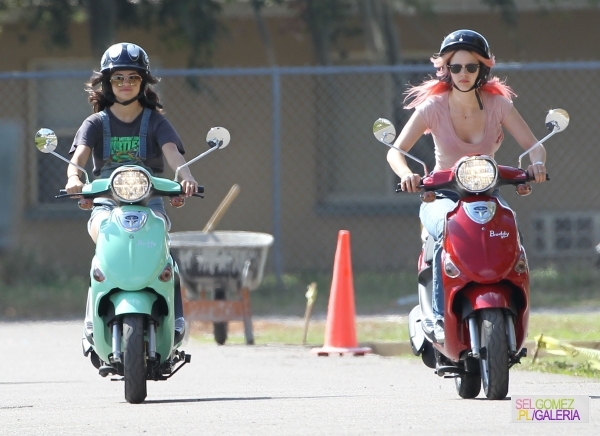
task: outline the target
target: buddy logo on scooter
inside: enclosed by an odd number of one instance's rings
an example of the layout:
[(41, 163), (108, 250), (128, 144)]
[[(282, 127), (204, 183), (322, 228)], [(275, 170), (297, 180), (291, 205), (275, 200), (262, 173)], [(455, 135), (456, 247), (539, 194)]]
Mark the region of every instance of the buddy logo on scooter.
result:
[[(90, 270), (90, 291), (88, 297), (88, 311), (93, 323), (84, 329), (83, 350), (103, 377), (114, 373), (124, 377), (126, 402), (141, 403), (147, 396), (147, 380), (166, 380), (191, 360), (191, 356), (178, 349), (182, 344), (184, 336), (175, 330), (175, 290), (179, 285), (179, 270), (170, 253), (170, 243), (166, 221), (146, 205), (151, 198), (168, 196), (173, 207), (182, 207), (185, 201), (181, 184), (177, 182), (178, 173), (183, 168), (212, 152), (226, 147), (231, 139), (228, 130), (217, 126), (209, 131), (206, 138), (210, 149), (176, 169), (174, 180), (155, 177), (139, 165), (125, 165), (116, 169), (109, 178), (90, 181), (86, 170), (56, 153), (57, 139), (53, 131), (45, 128), (38, 131), (35, 138), (36, 147), (42, 152), (52, 154), (81, 170), (85, 176), (86, 182), (80, 194), (72, 195), (63, 190), (56, 198), (78, 198), (80, 208), (87, 210), (93, 208), (93, 198), (110, 197), (117, 205), (101, 225)], [(202, 197), (203, 187), (199, 186), (195, 196)]]
[(396, 135), (395, 127), (386, 119), (376, 120), (373, 129), (374, 135), (381, 142), (423, 165), (425, 175), (420, 179), (421, 198), (423, 202), (436, 201), (436, 190), (452, 191), (458, 195), (456, 206), (446, 215), (442, 242), (442, 277), (444, 297), (444, 343), (436, 342), (435, 337), (425, 334), (421, 324), (432, 317), (432, 284), (433, 238), (424, 231), (422, 249), (418, 263), (418, 286), (419, 304), (410, 311), (408, 323), (412, 350), (415, 355), (421, 355), (424, 363), (439, 375), (454, 378), (457, 391), (461, 398), (474, 398), (479, 394), (482, 384), (487, 399), (504, 399), (508, 393), (509, 369), (528, 353), (523, 346), (527, 335), (529, 312), (529, 272), (525, 250), (521, 242), (514, 212), (492, 192), (503, 185), (515, 185), (517, 195), (528, 195), (533, 190), (528, 182), (534, 179), (521, 167), (521, 159), (554, 134), (564, 131), (570, 121), (567, 112), (561, 109), (550, 110), (546, 118), (546, 125), (552, 132), (519, 156), (518, 168), (498, 165), (493, 158), (485, 155), (470, 155), (462, 158), (451, 168), (428, 173), (426, 164), (393, 145)]

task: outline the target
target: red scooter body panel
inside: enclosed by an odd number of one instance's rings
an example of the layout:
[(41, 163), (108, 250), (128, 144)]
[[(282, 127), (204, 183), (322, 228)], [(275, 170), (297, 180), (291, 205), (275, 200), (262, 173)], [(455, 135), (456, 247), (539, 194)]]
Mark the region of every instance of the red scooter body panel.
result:
[[(462, 318), (462, 314), (453, 311), (458, 294), (467, 299), (474, 311), (489, 308), (498, 308), (511, 309), (511, 295), (515, 292), (519, 293), (518, 300), (523, 302), (523, 307), (519, 308), (515, 318), (515, 332), (517, 347), (521, 348), (524, 343), (528, 326), (529, 308), (529, 280), (528, 271), (520, 273), (515, 271), (515, 264), (524, 253), (520, 244), (513, 211), (502, 206), (494, 196), (474, 196), (461, 199), (456, 209), (449, 213), (447, 217), (442, 266), (448, 255), (460, 272), (457, 277), (452, 278), (443, 273), (445, 310), (444, 323), (446, 334), (445, 345), (434, 344), (449, 358), (456, 361), (460, 359), (461, 353), (471, 348), (468, 325)], [(482, 224), (476, 222), (469, 217), (463, 204), (476, 202), (493, 202), (496, 206), (494, 217), (486, 223)]]
[[(520, 246), (513, 211), (500, 205), (496, 197), (483, 196), (465, 198), (455, 210), (448, 215), (446, 226), (446, 237), (444, 245), (445, 251), (450, 254), (451, 259), (461, 272), (467, 275), (471, 281), (482, 283), (494, 283), (504, 278), (513, 268), (520, 254)], [(465, 205), (476, 202), (493, 202), (496, 206), (496, 211), (492, 219), (484, 224), (478, 224), (469, 217), (465, 209)]]

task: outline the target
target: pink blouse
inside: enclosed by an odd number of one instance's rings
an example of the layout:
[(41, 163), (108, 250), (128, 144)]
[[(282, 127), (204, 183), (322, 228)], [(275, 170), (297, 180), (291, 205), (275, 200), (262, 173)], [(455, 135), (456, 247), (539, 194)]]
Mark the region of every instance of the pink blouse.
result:
[(435, 170), (451, 168), (461, 158), (467, 155), (477, 153), (483, 154), (493, 157), (500, 146), (504, 137), (502, 125), (513, 107), (512, 101), (502, 96), (485, 92), (481, 93), (486, 119), (484, 136), (481, 142), (474, 144), (467, 143), (458, 138), (451, 122), (448, 98), (449, 92), (433, 96), (415, 108), (424, 120), (430, 131), (434, 140), (436, 164)]

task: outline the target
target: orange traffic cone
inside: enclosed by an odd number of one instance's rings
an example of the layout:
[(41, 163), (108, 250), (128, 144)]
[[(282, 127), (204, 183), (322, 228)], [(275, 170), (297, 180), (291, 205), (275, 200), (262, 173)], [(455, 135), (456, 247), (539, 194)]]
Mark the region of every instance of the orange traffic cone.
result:
[(350, 248), (350, 232), (346, 230), (341, 230), (338, 235), (338, 241), (334, 264), (333, 276), (329, 302), (325, 335), (325, 342), (323, 348), (315, 348), (310, 351), (321, 356), (326, 356), (332, 353), (339, 354), (351, 353), (355, 355), (363, 355), (371, 352), (371, 348), (358, 347), (355, 328), (355, 309), (353, 281)]

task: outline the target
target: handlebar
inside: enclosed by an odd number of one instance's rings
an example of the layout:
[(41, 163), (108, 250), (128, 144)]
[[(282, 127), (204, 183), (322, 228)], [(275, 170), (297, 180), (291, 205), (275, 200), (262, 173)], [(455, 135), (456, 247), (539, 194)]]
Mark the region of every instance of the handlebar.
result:
[[(78, 199), (83, 197), (83, 194), (81, 193), (72, 194), (68, 194), (66, 190), (64, 189), (60, 189), (59, 194), (54, 197), (58, 199), (61, 198), (67, 198)], [(197, 197), (204, 198), (204, 195), (202, 195), (204, 192), (204, 187), (200, 185), (198, 185), (197, 190), (192, 196)], [(163, 193), (163, 195), (171, 197), (175, 197), (181, 195), (181, 193), (173, 194), (167, 194)]]
[[(527, 172), (523, 170), (525, 173), (525, 180), (513, 180), (512, 183), (508, 182), (509, 183), (499, 184), (495, 187), (501, 187), (499, 186), (510, 184), (517, 185), (535, 180), (535, 177), (531, 177)], [(434, 191), (442, 189), (447, 189), (450, 187), (444, 182), (444, 186), (440, 185), (436, 186), (430, 186), (428, 190), (423, 183), (421, 183), (416, 187), (420, 190), (425, 190)], [(401, 189), (401, 182), (399, 182), (396, 187), (395, 193), (401, 193), (406, 192)], [(550, 181), (550, 177), (548, 173), (546, 173), (546, 181)], [(430, 173), (430, 177), (431, 175), (434, 173)], [(422, 182), (423, 178), (422, 176), (421, 181)]]

